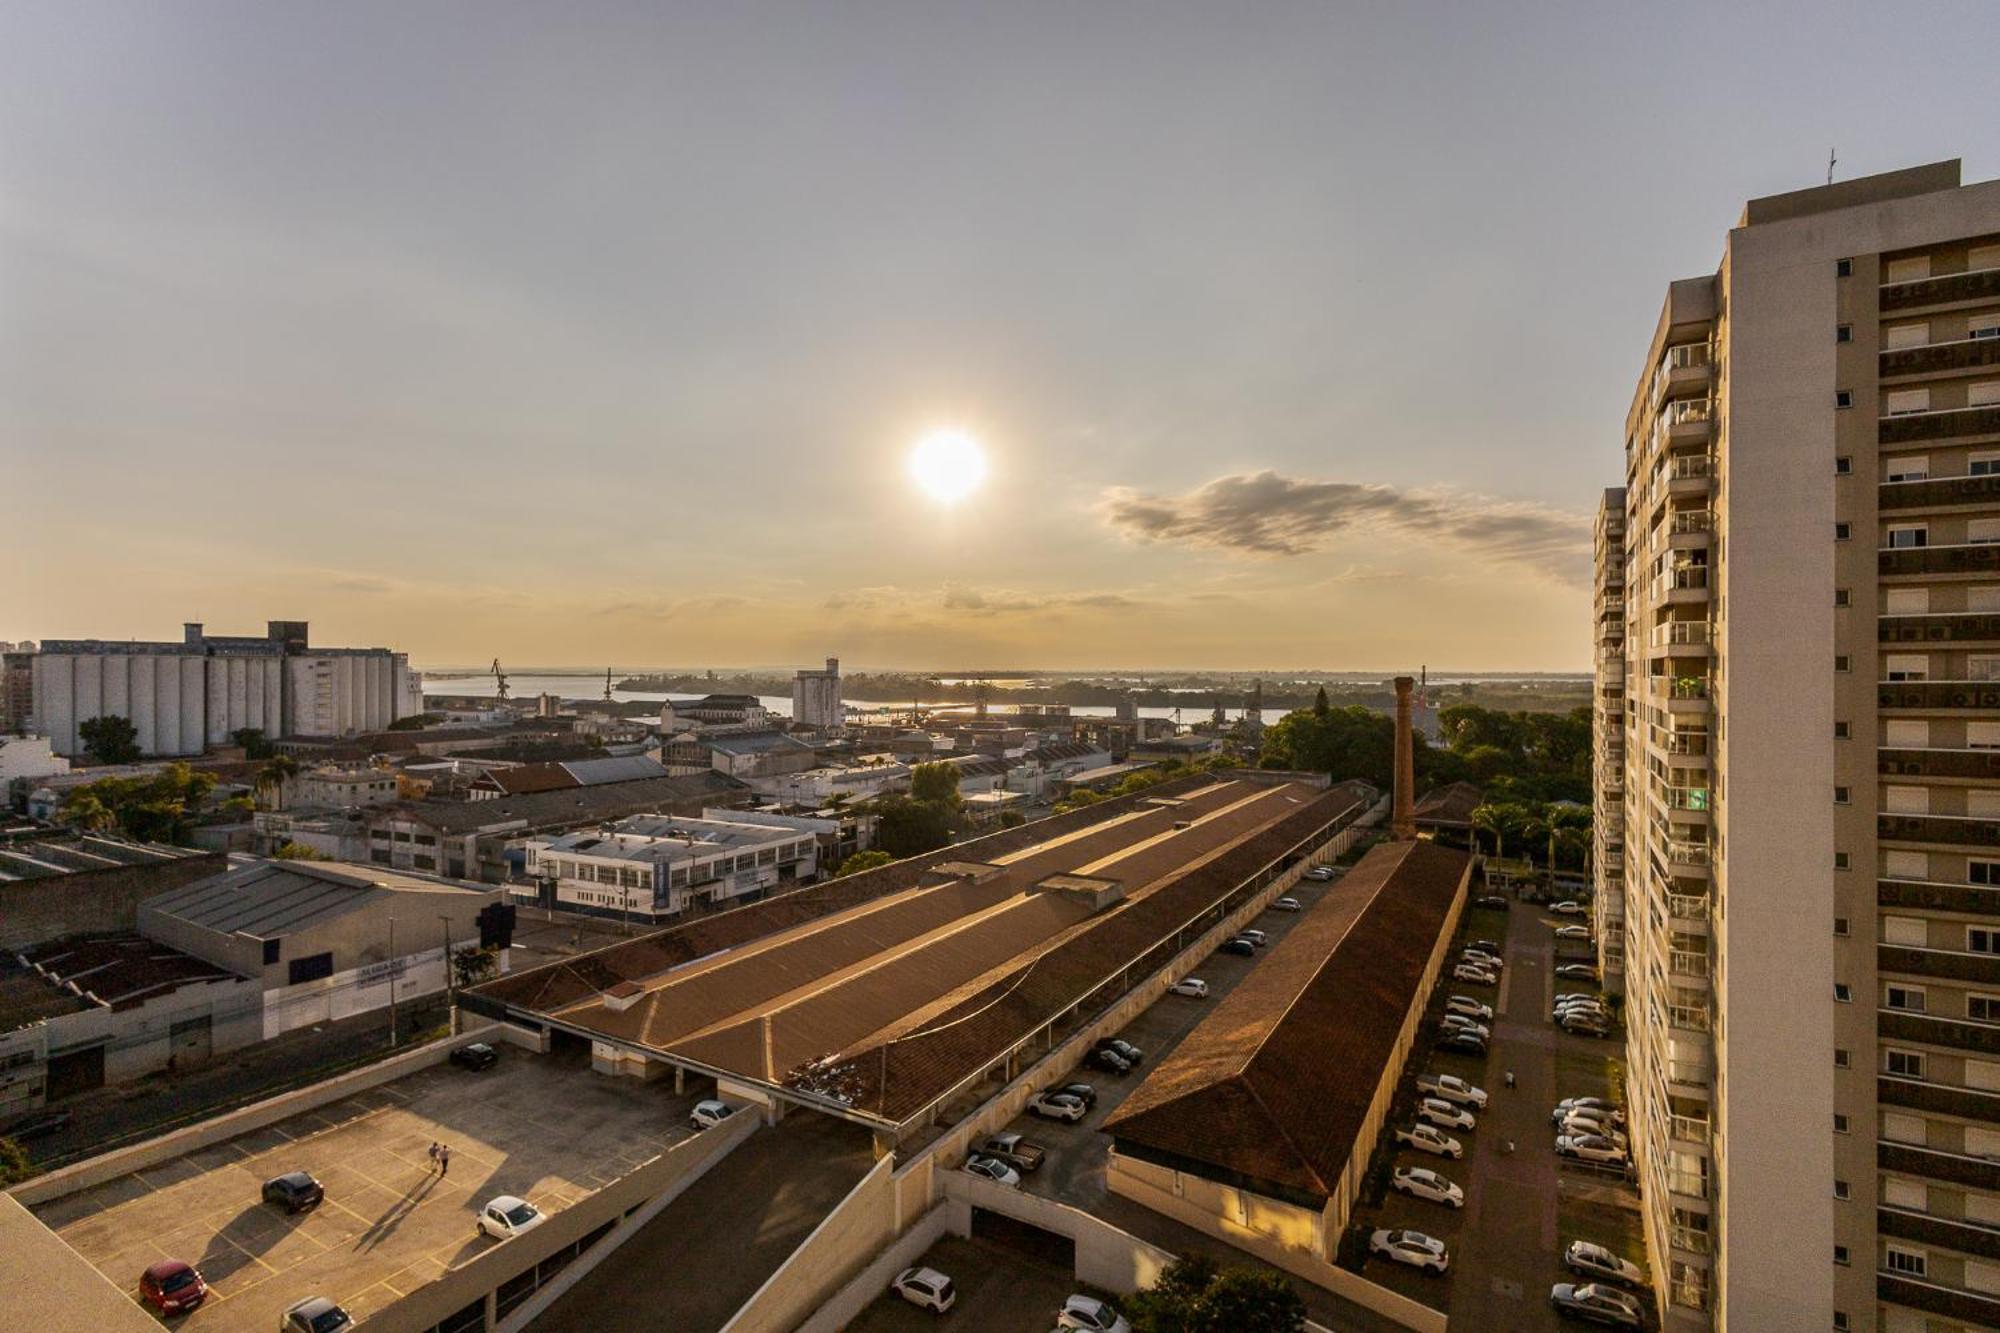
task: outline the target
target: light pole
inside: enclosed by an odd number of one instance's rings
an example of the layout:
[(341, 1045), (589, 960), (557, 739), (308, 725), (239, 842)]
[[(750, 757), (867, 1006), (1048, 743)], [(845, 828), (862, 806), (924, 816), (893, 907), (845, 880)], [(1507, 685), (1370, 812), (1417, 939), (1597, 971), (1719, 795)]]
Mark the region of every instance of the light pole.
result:
[(392, 1051), (396, 1047), (397, 1030), (396, 983), (395, 920), (392, 914), (388, 919), (388, 955), (390, 1024), (389, 1029), (389, 1047)]
[(443, 925), (444, 947), (444, 962), (447, 985), (448, 1006), (455, 1010), (455, 970), (452, 957), (450, 928), (451, 920), (448, 914), (439, 914), (439, 919)]

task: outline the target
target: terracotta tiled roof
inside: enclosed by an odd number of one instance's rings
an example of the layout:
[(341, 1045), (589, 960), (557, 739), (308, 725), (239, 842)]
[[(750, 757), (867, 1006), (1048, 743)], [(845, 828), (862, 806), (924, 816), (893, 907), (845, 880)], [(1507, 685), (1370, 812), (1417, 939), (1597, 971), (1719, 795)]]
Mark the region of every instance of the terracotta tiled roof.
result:
[(1418, 841), (1379, 845), (1321, 900), (1104, 1123), (1123, 1151), (1212, 1165), (1220, 1175), (1267, 1183), (1278, 1193), (1330, 1197), (1338, 1187), (1385, 1074), (1412, 1006), (1423, 1002), (1418, 983), (1471, 869), (1466, 853)]
[(1416, 823), (1469, 827), (1471, 812), (1484, 801), (1483, 789), (1468, 782), (1455, 782), (1427, 794), (1415, 804), (1412, 814)]

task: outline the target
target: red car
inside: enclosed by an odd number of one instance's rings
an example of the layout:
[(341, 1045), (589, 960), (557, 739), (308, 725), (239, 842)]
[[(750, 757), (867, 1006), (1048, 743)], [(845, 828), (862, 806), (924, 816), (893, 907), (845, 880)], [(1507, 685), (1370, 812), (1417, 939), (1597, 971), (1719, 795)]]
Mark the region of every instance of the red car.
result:
[(193, 1265), (177, 1260), (169, 1260), (154, 1264), (145, 1271), (140, 1281), (140, 1292), (145, 1303), (168, 1315), (185, 1313), (199, 1306), (208, 1294), (206, 1282)]

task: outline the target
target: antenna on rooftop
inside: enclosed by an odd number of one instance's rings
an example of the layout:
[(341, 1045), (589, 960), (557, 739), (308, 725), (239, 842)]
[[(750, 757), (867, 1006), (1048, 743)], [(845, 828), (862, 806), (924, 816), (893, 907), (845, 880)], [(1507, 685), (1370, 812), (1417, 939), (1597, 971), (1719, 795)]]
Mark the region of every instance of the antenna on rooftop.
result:
[(1835, 155), (1835, 149), (1830, 147), (1829, 152), (1829, 158), (1827, 172), (1827, 184), (1831, 185), (1833, 181), (1834, 169), (1838, 159)]

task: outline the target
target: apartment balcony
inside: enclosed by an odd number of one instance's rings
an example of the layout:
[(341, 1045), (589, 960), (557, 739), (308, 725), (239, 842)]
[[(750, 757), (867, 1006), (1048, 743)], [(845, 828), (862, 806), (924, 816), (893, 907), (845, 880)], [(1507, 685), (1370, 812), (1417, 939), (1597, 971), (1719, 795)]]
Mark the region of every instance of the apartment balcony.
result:
[(1877, 1271), (1877, 1300), (1964, 1322), (1976, 1327), (2000, 1328), (2000, 1296), (1982, 1295), (1884, 1271)]
[(1963, 339), (1914, 347), (1880, 351), (1878, 359), (1878, 375), (1884, 378), (1907, 375), (1928, 375), (1955, 370), (2000, 365), (2000, 338), (1985, 337)]
[(1969, 612), (1887, 615), (1878, 618), (1878, 642), (1885, 644), (1929, 644), (1944, 645), (2000, 643), (2000, 614)]
[(1878, 549), (1878, 573), (1882, 575), (1970, 574), (1985, 575), (2000, 573), (2000, 543), (1971, 543), (1963, 544)]
[(1882, 972), (1985, 985), (2000, 985), (2000, 955), (1980, 954), (1939, 949), (1877, 944), (1877, 969)]
[(1878, 418), (1878, 442), (1883, 445), (2000, 434), (2000, 405), (1977, 406), (1904, 413)]
[(1879, 1009), (1877, 1016), (1877, 1034), (1882, 1039), (1908, 1041), (1991, 1055), (2000, 1055), (2000, 1025), (1934, 1016), (1901, 1010)]
[(2000, 849), (2000, 820), (1951, 815), (1878, 813), (1878, 835), (1879, 839), (1944, 845), (1954, 847), (1972, 847)]
[(1983, 269), (1886, 284), (1879, 289), (1879, 309), (1884, 312), (1910, 310), (1930, 306), (2000, 298), (2000, 269)]
[(1901, 709), (1931, 711), (1965, 710), (1982, 712), (2000, 709), (2000, 681), (1901, 681), (1878, 683), (1878, 707), (1885, 709)]
[(1666, 403), (1660, 417), (1659, 428), (1668, 447), (1707, 443), (1713, 435), (1714, 403), (1712, 398), (1705, 397), (1676, 399)]
[(1900, 776), (2000, 780), (2000, 749), (1900, 749), (1880, 748), (1877, 752), (1877, 768), (1879, 774)]
[(1666, 898), (1667, 912), (1677, 928), (1707, 929), (1709, 925), (1710, 900), (1705, 896), (1668, 894)]
[(1667, 492), (1670, 497), (1701, 497), (1709, 494), (1714, 470), (1712, 459), (1706, 454), (1673, 458), (1666, 467)]
[(1878, 1167), (1884, 1169), (1954, 1184), (1991, 1188), (1995, 1164), (1989, 1159), (1939, 1151), (1916, 1146), (1877, 1140)]
[[(1889, 511), (1958, 506), (1991, 506), (2000, 503), (2000, 473), (1880, 483), (1878, 489), (1878, 505), (1881, 510)], [(2000, 339), (1985, 340), (2000, 349)]]
[(1696, 1117), (1671, 1114), (1667, 1118), (1669, 1140), (1703, 1149), (1709, 1146), (1710, 1123), (1707, 1119)]
[(2000, 1123), (2000, 1094), (1904, 1078), (1879, 1076), (1877, 1098), (1883, 1104), (1992, 1123)]
[(1670, 949), (1668, 956), (1668, 972), (1670, 976), (1707, 981), (1712, 973), (1707, 953), (1687, 950)]
[(1704, 842), (1671, 841), (1666, 844), (1666, 859), (1674, 876), (1707, 875), (1711, 865), (1711, 848)]
[(1648, 649), (1654, 655), (1692, 655), (1707, 656), (1711, 650), (1712, 630), (1708, 622), (1704, 620), (1678, 620), (1654, 625), (1648, 633)]
[(1931, 910), (2000, 916), (2000, 887), (1889, 879), (1878, 880), (1877, 898), (1879, 906), (1900, 906)]
[(1665, 524), (1669, 547), (1676, 549), (1699, 549), (1707, 546), (1716, 522), (1713, 510), (1702, 508), (1675, 511)]
[(1878, 1231), (1884, 1236), (1924, 1243), (1966, 1254), (1989, 1258), (2000, 1258), (2000, 1229), (1908, 1210), (1883, 1207), (1878, 1209)]
[(1709, 346), (1705, 342), (1678, 345), (1665, 349), (1655, 377), (1654, 392), (1656, 398), (1682, 398), (1698, 392), (1701, 396), (1706, 397), (1712, 371), (1712, 358)]

